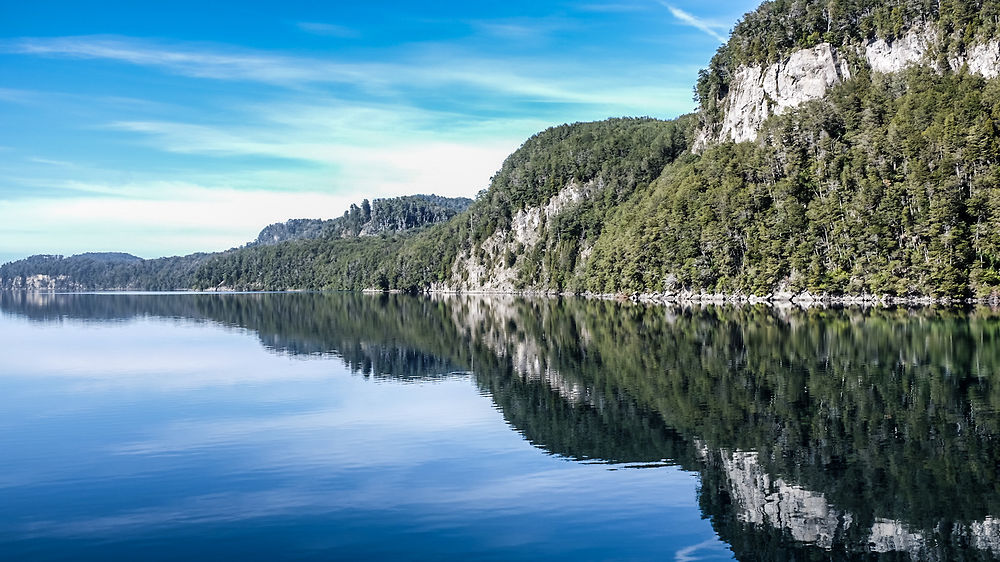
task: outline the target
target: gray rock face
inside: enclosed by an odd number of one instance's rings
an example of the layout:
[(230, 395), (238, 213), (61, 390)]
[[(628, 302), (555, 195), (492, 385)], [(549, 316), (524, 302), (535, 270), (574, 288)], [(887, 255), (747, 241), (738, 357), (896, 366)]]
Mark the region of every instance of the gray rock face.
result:
[[(698, 443), (700, 456), (704, 462), (714, 455), (720, 461), (729, 483), (729, 489), (739, 519), (754, 526), (769, 527), (786, 531), (794, 540), (814, 545), (830, 551), (837, 541), (846, 538), (850, 529), (863, 519), (830, 503), (823, 493), (807, 489), (768, 473), (761, 465), (758, 453), (751, 451), (712, 451), (702, 443)], [(913, 529), (903, 521), (878, 517), (869, 527), (862, 527), (861, 531), (868, 540), (852, 546), (857, 552), (906, 553), (913, 560), (945, 560), (937, 546), (947, 535)], [(1000, 552), (1000, 521), (992, 516), (980, 521), (950, 522), (953, 526), (945, 531), (954, 543), (964, 543), (982, 552), (984, 557), (996, 557)], [(936, 528), (942, 531), (946, 527), (941, 524)]]
[(844, 532), (851, 526), (853, 519), (851, 515), (840, 511), (831, 506), (823, 494), (802, 488), (779, 478), (773, 478), (761, 466), (756, 452), (746, 451), (721, 451), (722, 464), (730, 482), (732, 495), (738, 508), (738, 516), (742, 521), (760, 526), (770, 526), (788, 531), (792, 538), (827, 549), (831, 548), (835, 536)]
[[(445, 287), (437, 288), (448, 290), (464, 290), (478, 292), (515, 292), (518, 268), (527, 254), (538, 244), (544, 233), (544, 225), (568, 208), (582, 201), (603, 186), (590, 182), (582, 185), (571, 180), (544, 205), (526, 208), (518, 211), (512, 218), (510, 228), (506, 230), (498, 229), (478, 246), (487, 258), (480, 260), (471, 249), (460, 252), (453, 266), (451, 282)], [(507, 263), (505, 256), (509, 252), (516, 258), (513, 264)], [(581, 261), (585, 260), (590, 251), (586, 247), (581, 256)]]
[[(723, 118), (715, 134), (703, 129), (695, 142), (695, 151), (700, 150), (710, 143), (729, 140), (737, 142), (754, 140), (765, 120), (809, 101), (822, 98), (832, 86), (851, 78), (851, 70), (843, 54), (846, 49), (857, 53), (873, 71), (885, 73), (897, 72), (914, 65), (936, 66), (942, 40), (936, 29), (928, 25), (914, 29), (894, 41), (876, 39), (865, 44), (838, 48), (826, 43), (793, 52), (784, 60), (765, 67), (760, 65), (743, 65), (735, 69), (729, 82), (729, 92), (721, 102)], [(948, 65), (956, 73), (964, 68), (969, 72), (989, 79), (1000, 76), (1000, 40), (994, 39), (972, 45), (962, 54), (948, 59)]]
[(914, 64), (931, 64), (930, 55), (941, 42), (938, 33), (930, 27), (923, 27), (911, 31), (902, 37), (892, 42), (880, 39), (870, 42), (864, 47), (864, 57), (873, 71), (885, 73), (894, 73)]
[(723, 103), (724, 116), (720, 133), (720, 140), (732, 140), (738, 142), (754, 139), (763, 122), (773, 114), (780, 114), (805, 102), (823, 97), (831, 86), (851, 77), (847, 62), (840, 59), (835, 49), (827, 42), (813, 48), (796, 51), (783, 61), (764, 67), (758, 65), (742, 66), (737, 69), (730, 84), (730, 90)]
[(1000, 40), (993, 40), (988, 42), (974, 45), (967, 50), (966, 54), (949, 60), (949, 64), (954, 71), (959, 71), (963, 66), (967, 67), (968, 72), (990, 79), (1000, 76)]

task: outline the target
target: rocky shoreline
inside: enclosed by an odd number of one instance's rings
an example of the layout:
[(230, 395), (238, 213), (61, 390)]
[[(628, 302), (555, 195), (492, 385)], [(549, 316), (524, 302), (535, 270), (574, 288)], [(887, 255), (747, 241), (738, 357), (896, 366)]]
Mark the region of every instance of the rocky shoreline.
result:
[(778, 305), (789, 304), (804, 306), (853, 306), (876, 307), (907, 306), (921, 306), (1000, 305), (1000, 297), (995, 295), (987, 298), (961, 298), (922, 296), (918, 295), (901, 297), (889, 295), (859, 294), (843, 294), (839, 295), (785, 292), (779, 292), (765, 295), (725, 294), (681, 291), (677, 293), (636, 293), (625, 297), (635, 302), (658, 303), (762, 304)]
[[(534, 290), (496, 291), (460, 290), (434, 288), (424, 292), (428, 294), (498, 295), (538, 297), (580, 297), (594, 299), (627, 301), (649, 304), (742, 304), (780, 306), (797, 305), (802, 307), (833, 306), (887, 307), (954, 306), (978, 305), (1000, 307), (1000, 294), (982, 298), (964, 298), (921, 296), (900, 296), (865, 294), (843, 294), (839, 295), (785, 292), (779, 292), (763, 295), (750, 295), (739, 293), (712, 293), (696, 291), (628, 293), (614, 293), (539, 291)], [(379, 293), (384, 291), (369, 289), (365, 293)], [(386, 291), (397, 294), (402, 291)]]
[[(856, 306), (868, 308), (880, 307), (967, 306), (971, 305), (1000, 307), (1000, 294), (982, 298), (959, 298), (949, 297), (876, 295), (872, 294), (844, 294), (840, 295), (785, 292), (762, 295), (735, 293), (713, 293), (697, 291), (626, 293), (565, 292), (530, 290), (470, 290), (454, 289), (437, 286), (424, 290), (420, 294), (433, 295), (462, 295), (551, 297), (579, 297), (591, 299), (629, 301), (637, 303), (667, 305), (683, 305), (687, 304), (797, 306), (803, 307)], [(121, 287), (101, 289), (88, 289), (81, 286), (16, 286), (10, 287), (0, 287), (0, 290), (42, 293), (104, 292), (144, 291), (142, 289)], [(265, 290), (242, 290), (229, 287), (214, 287), (200, 290), (178, 288), (175, 292), (228, 293), (311, 292), (305, 289)], [(367, 294), (401, 294), (407, 292), (400, 290), (385, 290), (371, 288), (360, 291)]]

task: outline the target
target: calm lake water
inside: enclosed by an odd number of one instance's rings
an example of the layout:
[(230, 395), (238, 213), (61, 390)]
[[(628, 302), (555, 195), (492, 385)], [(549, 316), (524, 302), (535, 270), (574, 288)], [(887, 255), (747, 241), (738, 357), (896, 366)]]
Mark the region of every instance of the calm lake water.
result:
[(787, 310), (758, 307), (665, 308), (599, 301), (461, 297), (426, 298), (345, 294), (175, 294), (53, 295), (0, 293), (0, 559), (487, 559), (742, 560), (874, 558), (955, 560), (1000, 558), (1000, 315), (987, 310)]

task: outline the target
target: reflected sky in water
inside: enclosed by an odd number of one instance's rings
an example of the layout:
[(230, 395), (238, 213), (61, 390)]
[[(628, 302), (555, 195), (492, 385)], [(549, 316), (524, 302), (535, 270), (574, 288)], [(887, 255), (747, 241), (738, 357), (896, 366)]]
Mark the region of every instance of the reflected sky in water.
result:
[[(409, 558), (473, 557), (483, 559), (583, 558), (594, 559), (732, 559), (698, 506), (699, 475), (672, 465), (643, 468), (573, 460), (534, 446), (511, 427), (488, 389), (468, 373), (418, 379), (366, 376), (331, 348), (319, 353), (295, 353), (264, 342), (260, 329), (180, 312), (81, 318), (61, 314), (33, 320), (6, 307), (0, 318), (0, 447), (0, 557), (7, 559), (159, 559), (237, 557), (248, 559)], [(441, 361), (467, 370), (460, 354)]]

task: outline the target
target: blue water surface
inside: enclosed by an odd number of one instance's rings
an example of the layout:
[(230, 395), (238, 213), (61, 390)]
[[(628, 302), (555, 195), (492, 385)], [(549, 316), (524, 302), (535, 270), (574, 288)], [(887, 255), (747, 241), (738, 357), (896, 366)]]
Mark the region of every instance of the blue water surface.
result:
[(39, 317), (5, 310), (0, 320), (0, 558), (8, 560), (349, 559), (510, 559), (708, 560), (734, 557), (698, 507), (699, 475), (670, 463), (632, 463), (603, 459), (575, 459), (534, 445), (508, 423), (488, 390), (476, 382), (473, 364), (414, 378), (368, 375), (353, 366), (334, 345), (304, 353), (269, 343), (257, 328), (179, 313), (73, 315), (57, 312)]

